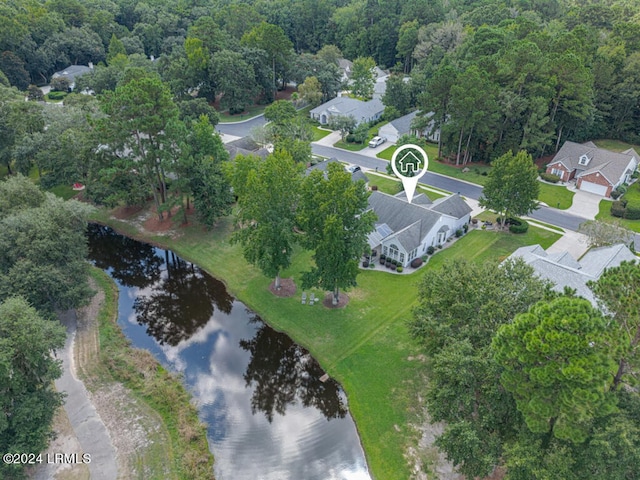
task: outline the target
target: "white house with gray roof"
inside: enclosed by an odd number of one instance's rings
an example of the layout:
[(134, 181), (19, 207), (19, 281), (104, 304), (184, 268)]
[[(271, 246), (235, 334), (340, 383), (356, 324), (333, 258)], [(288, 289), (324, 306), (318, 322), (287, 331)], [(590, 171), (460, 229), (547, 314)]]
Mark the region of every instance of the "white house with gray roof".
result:
[[(379, 131), (379, 135), (385, 137), (390, 143), (397, 143), (397, 142), (401, 136), (415, 133), (417, 136), (426, 138), (431, 141), (435, 142), (439, 142), (440, 132), (438, 128), (435, 132), (433, 128), (434, 124), (433, 120), (423, 131), (419, 132), (412, 128), (412, 123), (419, 111), (415, 111), (398, 118), (380, 127)], [(428, 117), (433, 116), (433, 111), (427, 114)]]
[(568, 252), (548, 253), (539, 245), (518, 248), (508, 259), (521, 258), (534, 269), (535, 273), (541, 278), (549, 280), (555, 284), (554, 290), (562, 292), (566, 286), (574, 290), (578, 295), (588, 300), (597, 307), (595, 297), (587, 285), (588, 281), (597, 281), (606, 269), (619, 266), (623, 261), (634, 261), (638, 258), (623, 244), (611, 246), (591, 249), (577, 262)]
[(384, 111), (384, 106), (381, 100), (377, 98), (367, 101), (363, 101), (358, 99), (347, 97), (337, 97), (311, 110), (310, 115), (312, 119), (317, 120), (320, 124), (325, 125), (329, 123), (332, 117), (343, 116), (353, 116), (357, 124), (379, 120)]
[(580, 144), (567, 141), (558, 152), (547, 166), (546, 172), (559, 176), (563, 182), (575, 181), (578, 189), (604, 196), (609, 197), (612, 191), (624, 183), (629, 183), (631, 176), (638, 166), (640, 158), (632, 148), (620, 153), (599, 148), (591, 142)]
[(90, 62), (89, 66), (79, 65), (71, 65), (63, 70), (56, 72), (52, 75), (52, 79), (57, 78), (66, 78), (69, 82), (69, 90), (73, 90), (75, 86), (76, 79), (84, 75), (93, 71), (93, 64)]
[(369, 234), (368, 241), (371, 248), (379, 253), (399, 261), (405, 268), (414, 258), (424, 255), (429, 246), (437, 246), (445, 243), (458, 229), (462, 229), (469, 222), (472, 209), (460, 196), (456, 194), (441, 198), (433, 202), (424, 194), (414, 195), (412, 203), (408, 203), (404, 191), (394, 196), (377, 191), (373, 191), (368, 200), (370, 209), (374, 211), (378, 217), (374, 231)]

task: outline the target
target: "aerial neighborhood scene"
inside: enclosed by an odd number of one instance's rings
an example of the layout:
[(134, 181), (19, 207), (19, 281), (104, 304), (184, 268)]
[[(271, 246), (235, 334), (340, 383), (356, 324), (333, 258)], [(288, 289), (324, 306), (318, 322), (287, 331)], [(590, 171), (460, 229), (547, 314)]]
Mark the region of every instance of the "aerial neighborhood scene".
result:
[(434, 480), (632, 480), (640, 478), (640, 136), (640, 3), (627, 0), (123, 0), (11, 0), (0, 7), (0, 479)]

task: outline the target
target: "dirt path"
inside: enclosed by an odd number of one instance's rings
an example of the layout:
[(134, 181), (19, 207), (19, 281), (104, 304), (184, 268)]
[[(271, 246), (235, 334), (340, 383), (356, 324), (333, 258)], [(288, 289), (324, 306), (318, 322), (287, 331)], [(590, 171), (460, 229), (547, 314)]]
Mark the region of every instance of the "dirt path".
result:
[(92, 283), (92, 287), (98, 291), (87, 307), (61, 315), (61, 320), (67, 328), (67, 340), (64, 351), (58, 352), (58, 358), (63, 360), (64, 374), (56, 383), (56, 388), (68, 394), (64, 407), (57, 412), (54, 427), (57, 437), (50, 444), (46, 453), (91, 453), (91, 463), (71, 465), (44, 463), (28, 473), (31, 478), (41, 480), (109, 479), (156, 478), (171, 478), (164, 461), (167, 457), (165, 450), (170, 443), (167, 434), (158, 415), (145, 404), (139, 401), (120, 383), (113, 381), (99, 362), (99, 345), (97, 316), (105, 294)]

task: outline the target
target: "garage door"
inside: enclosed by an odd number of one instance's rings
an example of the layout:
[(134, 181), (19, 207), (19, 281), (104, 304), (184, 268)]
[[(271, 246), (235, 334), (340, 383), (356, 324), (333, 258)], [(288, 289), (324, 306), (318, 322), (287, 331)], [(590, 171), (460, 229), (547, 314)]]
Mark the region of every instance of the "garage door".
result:
[(592, 182), (582, 181), (580, 187), (581, 190), (603, 196), (605, 196), (608, 187), (593, 183)]

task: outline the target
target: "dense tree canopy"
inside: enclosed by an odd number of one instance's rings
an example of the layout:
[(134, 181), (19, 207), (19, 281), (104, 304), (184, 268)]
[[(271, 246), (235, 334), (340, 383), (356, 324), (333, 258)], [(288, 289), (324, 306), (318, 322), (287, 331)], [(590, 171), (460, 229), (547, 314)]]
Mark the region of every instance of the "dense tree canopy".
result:
[[(57, 322), (45, 319), (21, 297), (11, 297), (0, 302), (0, 449), (8, 453), (38, 453), (46, 448), (52, 433), (51, 425), (55, 411), (61, 405), (64, 394), (57, 392), (53, 386), (53, 381), (61, 376), (61, 362), (52, 356), (52, 352), (63, 347), (66, 335), (64, 327)], [(3, 461), (0, 465), (0, 475), (4, 478), (22, 478), (23, 467), (20, 463), (12, 464)]]

